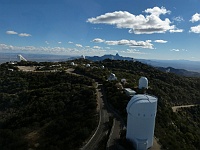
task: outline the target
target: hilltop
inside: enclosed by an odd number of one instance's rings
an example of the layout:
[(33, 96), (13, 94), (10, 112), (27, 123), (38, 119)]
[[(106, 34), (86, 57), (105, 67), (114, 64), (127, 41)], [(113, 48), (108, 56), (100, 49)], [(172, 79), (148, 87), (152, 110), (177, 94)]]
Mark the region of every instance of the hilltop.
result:
[[(149, 88), (145, 92), (149, 94), (158, 97), (158, 104), (156, 122), (155, 135), (162, 146), (162, 149), (168, 149), (172, 150), (177, 149), (186, 150), (190, 149), (197, 150), (200, 148), (199, 142), (200, 138), (199, 111), (199, 106), (181, 109), (176, 112), (171, 111), (173, 106), (186, 105), (194, 105), (200, 103), (200, 78), (185, 77), (170, 73), (163, 72), (153, 67), (137, 61), (115, 60), (106, 59), (102, 61), (92, 61), (84, 59), (78, 59), (62, 62), (21, 62), (13, 65), (6, 63), (0, 65), (0, 95), (3, 99), (0, 99), (0, 111), (1, 115), (0, 120), (0, 138), (3, 139), (0, 144), (5, 149), (25, 149), (29, 148), (40, 149), (48, 148), (57, 149), (79, 149), (85, 140), (89, 138), (97, 126), (96, 98), (94, 84), (94, 79), (102, 84), (109, 104), (121, 115), (126, 124), (126, 106), (130, 98), (117, 86), (121, 81), (121, 79), (126, 79), (126, 83), (122, 86), (133, 89), (138, 93), (143, 92), (138, 89), (138, 81), (141, 76), (147, 77), (149, 81)], [(118, 80), (114, 81), (107, 81), (108, 77), (111, 73), (115, 74)], [(124, 134), (121, 134), (121, 138), (117, 143), (126, 147)], [(18, 69), (23, 66), (32, 67), (36, 70), (28, 70), (25, 72)], [(100, 145), (98, 149), (105, 149), (106, 137)], [(75, 74), (68, 74), (66, 70), (73, 68)], [(91, 64), (88, 68), (86, 64)], [(70, 64), (74, 61), (74, 65)]]

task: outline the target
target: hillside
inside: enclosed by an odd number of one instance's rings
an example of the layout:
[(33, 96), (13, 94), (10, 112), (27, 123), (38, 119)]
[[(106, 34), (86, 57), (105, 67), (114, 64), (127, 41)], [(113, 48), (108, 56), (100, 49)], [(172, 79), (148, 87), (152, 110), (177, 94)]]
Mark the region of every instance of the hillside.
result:
[(86, 77), (76, 76), (68, 74), (64, 72), (32, 72), (10, 71), (7, 68), (14, 67), (3, 63), (0, 67), (0, 142), (0, 150), (12, 150), (42, 149), (53, 150), (57, 149), (61, 150), (72, 149), (77, 149), (82, 146), (82, 144), (90, 135), (97, 125), (96, 99), (95, 90), (92, 80)]
[(200, 77), (200, 73), (196, 72), (189, 71), (182, 69), (177, 69), (170, 67), (165, 68), (161, 67), (155, 67), (158, 69), (164, 72), (173, 73), (177, 74), (178, 75), (189, 77)]
[[(199, 107), (181, 109), (177, 112), (172, 112), (172, 106), (191, 104), (200, 104), (200, 78), (185, 77), (170, 73), (166, 73), (145, 64), (139, 62), (104, 59), (104, 61), (98, 61), (94, 62), (82, 59), (72, 60), (77, 65), (71, 66), (71, 61), (56, 63), (50, 63), (22, 62), (17, 64), (24, 66), (37, 66), (38, 72), (26, 72), (18, 71), (15, 65), (3, 64), (0, 67), (0, 135), (2, 149), (26, 149), (30, 148), (37, 149), (77, 149), (81, 147), (83, 143), (91, 134), (97, 126), (96, 107), (96, 99), (93, 79), (103, 84), (103, 88), (105, 92), (107, 100), (126, 122), (126, 107), (130, 98), (117, 86), (121, 79), (125, 78), (127, 82), (122, 87), (132, 88), (139, 93), (143, 93), (144, 91), (138, 90), (138, 81), (141, 76), (146, 76), (149, 81), (149, 88), (145, 92), (152, 95), (158, 96), (158, 105), (156, 121), (155, 135), (162, 146), (162, 149), (177, 150), (196, 150), (200, 149), (199, 143), (200, 139), (198, 131), (200, 131), (200, 125), (198, 119)], [(106, 81), (111, 72), (115, 74), (118, 80), (116, 81)], [(64, 71), (69, 68), (74, 68), (76, 73), (83, 76), (68, 74)], [(118, 143), (124, 147), (127, 145), (123, 133)], [(86, 64), (90, 64), (90, 67), (86, 67)], [(7, 69), (13, 69), (13, 72)]]
[[(130, 98), (126, 96), (123, 92), (118, 89), (116, 85), (124, 77), (128, 82), (123, 86), (135, 89), (138, 93), (142, 92), (137, 89), (138, 81), (141, 76), (146, 76), (149, 80), (149, 88), (146, 93), (154, 95), (158, 97), (158, 105), (156, 121), (155, 135), (159, 140), (162, 146), (162, 149), (179, 150), (177, 149), (184, 150), (196, 150), (200, 149), (199, 143), (200, 139), (199, 134), (195, 131), (200, 130), (200, 124), (196, 121), (194, 127), (193, 125), (189, 126), (187, 121), (183, 118), (184, 116), (173, 112), (171, 107), (177, 105), (195, 104), (200, 103), (200, 78), (194, 78), (179, 76), (174, 74), (170, 74), (162, 72), (150, 66), (137, 62), (128, 61), (112, 60), (108, 59), (100, 62), (96, 62), (94, 65), (99, 66), (103, 65), (107, 68), (103, 70), (95, 68), (77, 68), (76, 71), (86, 75), (97, 79), (103, 82), (106, 91), (107, 99), (118, 111), (123, 117), (126, 123), (126, 106)], [(111, 72), (115, 73), (115, 74), (119, 81), (107, 82), (107, 78)], [(193, 135), (194, 138), (188, 140), (188, 134)], [(194, 120), (190, 119), (190, 122), (194, 122)]]

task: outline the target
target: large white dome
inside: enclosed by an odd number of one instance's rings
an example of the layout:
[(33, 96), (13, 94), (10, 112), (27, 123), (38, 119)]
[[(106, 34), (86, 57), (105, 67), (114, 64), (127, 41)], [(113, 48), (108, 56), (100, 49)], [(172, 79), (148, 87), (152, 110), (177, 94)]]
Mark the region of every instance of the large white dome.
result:
[(155, 120), (157, 109), (157, 98), (153, 96), (141, 94), (137, 94), (139, 95), (134, 95), (129, 102), (126, 109), (128, 114), (127, 125), (127, 129), (126, 138), (132, 141), (136, 149), (137, 150), (145, 150), (149, 148), (153, 145), (153, 138), (154, 134)]

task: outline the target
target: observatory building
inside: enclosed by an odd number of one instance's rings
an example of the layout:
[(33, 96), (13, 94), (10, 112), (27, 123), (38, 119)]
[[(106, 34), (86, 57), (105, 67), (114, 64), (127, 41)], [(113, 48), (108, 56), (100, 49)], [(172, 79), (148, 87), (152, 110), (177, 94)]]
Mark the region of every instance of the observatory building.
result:
[(80, 58), (85, 59), (85, 56), (83, 55), (80, 56), (82, 57)]
[(129, 102), (126, 109), (128, 114), (127, 123), (127, 129), (126, 138), (130, 140), (133, 143), (136, 150), (146, 150), (151, 147), (152, 147), (153, 143), (154, 130), (155, 124), (155, 120), (157, 109), (157, 98), (152, 96), (141, 94), (136, 94), (138, 95), (134, 95)]
[(87, 66), (89, 69), (90, 65), (91, 64), (86, 64), (86, 68)]
[(114, 73), (111, 73), (108, 79), (109, 81), (116, 80), (117, 80), (117, 78)]
[(20, 62), (21, 61), (28, 61), (20, 54), (18, 55), (17, 56)]
[(148, 89), (148, 79), (145, 77), (141, 77), (139, 80), (139, 89), (144, 89), (142, 88), (147, 89)]
[(71, 65), (74, 66), (76, 64), (73, 62), (71, 62)]

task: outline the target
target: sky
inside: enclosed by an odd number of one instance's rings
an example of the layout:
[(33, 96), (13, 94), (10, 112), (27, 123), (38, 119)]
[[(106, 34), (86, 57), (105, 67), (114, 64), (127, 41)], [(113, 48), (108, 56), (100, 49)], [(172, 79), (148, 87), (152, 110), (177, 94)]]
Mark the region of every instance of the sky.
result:
[(42, 53), (72, 56), (78, 56), (82, 55), (89, 56), (101, 56), (105, 54), (118, 54), (122, 56), (126, 56), (135, 58), (169, 60), (189, 60), (200, 61), (200, 0), (112, 0), (58, 0), (0, 0), (0, 52), (23, 53), (33, 53), (38, 54)]

